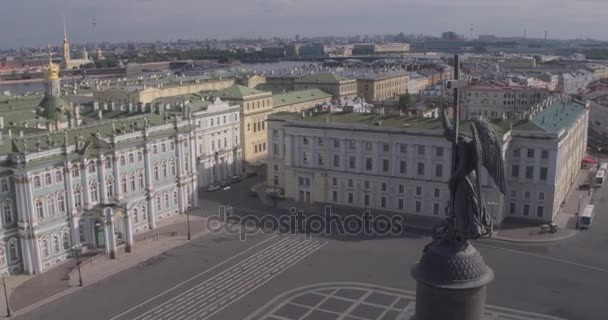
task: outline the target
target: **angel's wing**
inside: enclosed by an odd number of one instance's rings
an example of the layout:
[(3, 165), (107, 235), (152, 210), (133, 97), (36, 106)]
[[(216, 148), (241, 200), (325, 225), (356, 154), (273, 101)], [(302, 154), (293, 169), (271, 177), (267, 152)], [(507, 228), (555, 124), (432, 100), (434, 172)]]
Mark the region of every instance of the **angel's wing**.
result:
[(504, 160), (502, 156), (502, 140), (486, 121), (480, 120), (475, 120), (472, 125), (473, 137), (476, 147), (477, 158), (486, 169), (503, 196), (506, 192), (506, 178)]
[(442, 124), (444, 128), (444, 135), (448, 141), (453, 142), (454, 142), (454, 127), (452, 123), (449, 118), (447, 105), (442, 106), (441, 114), (441, 118)]

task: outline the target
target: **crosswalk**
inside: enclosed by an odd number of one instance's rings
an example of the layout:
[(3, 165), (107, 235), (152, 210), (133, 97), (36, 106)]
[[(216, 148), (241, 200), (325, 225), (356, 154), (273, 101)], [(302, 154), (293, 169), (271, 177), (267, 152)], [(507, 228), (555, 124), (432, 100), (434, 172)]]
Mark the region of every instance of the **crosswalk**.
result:
[(131, 319), (136, 320), (182, 320), (191, 319), (202, 320), (207, 319), (213, 315), (275, 277), (324, 246), (327, 242), (315, 240), (308, 240), (299, 237), (287, 236), (277, 241), (265, 248), (205, 281), (200, 283), (165, 302)]

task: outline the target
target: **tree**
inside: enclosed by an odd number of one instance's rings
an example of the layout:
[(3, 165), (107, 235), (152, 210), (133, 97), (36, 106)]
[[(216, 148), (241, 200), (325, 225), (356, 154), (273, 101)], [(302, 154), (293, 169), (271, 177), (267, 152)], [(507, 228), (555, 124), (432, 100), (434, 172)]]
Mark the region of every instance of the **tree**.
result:
[(398, 106), (401, 111), (406, 111), (414, 107), (415, 103), (412, 97), (409, 93), (406, 93), (399, 96), (398, 105)]

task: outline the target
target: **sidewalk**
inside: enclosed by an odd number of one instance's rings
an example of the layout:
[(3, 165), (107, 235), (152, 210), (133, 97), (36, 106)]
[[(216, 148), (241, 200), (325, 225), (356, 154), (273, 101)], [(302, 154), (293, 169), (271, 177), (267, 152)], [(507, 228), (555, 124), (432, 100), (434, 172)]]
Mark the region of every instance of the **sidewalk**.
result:
[[(141, 233), (134, 236), (133, 253), (126, 253), (119, 249), (117, 259), (108, 259), (102, 251), (96, 251), (97, 255), (86, 257), (81, 261), (81, 272), (84, 286), (88, 286), (119, 272), (127, 269), (171, 249), (187, 243), (187, 223), (185, 214), (161, 221), (156, 229)], [(25, 275), (11, 276), (6, 279), (8, 292), (13, 316), (24, 313), (80, 289), (75, 259), (68, 259), (67, 261), (39, 275), (31, 276)], [(191, 213), (190, 221), (191, 239), (205, 235), (204, 228), (205, 218)], [(6, 304), (3, 296), (0, 302), (0, 317), (6, 317)]]
[(547, 231), (541, 232), (540, 226), (535, 225), (531, 227), (530, 223), (506, 221), (500, 229), (494, 232), (493, 239), (510, 242), (531, 243), (542, 243), (560, 241), (570, 238), (578, 234), (577, 224), (579, 212), (588, 204), (592, 201), (595, 190), (578, 190), (579, 185), (589, 182), (589, 176), (596, 173), (592, 170), (580, 170), (568, 193), (564, 204), (552, 222), (557, 225), (557, 232), (551, 233)]

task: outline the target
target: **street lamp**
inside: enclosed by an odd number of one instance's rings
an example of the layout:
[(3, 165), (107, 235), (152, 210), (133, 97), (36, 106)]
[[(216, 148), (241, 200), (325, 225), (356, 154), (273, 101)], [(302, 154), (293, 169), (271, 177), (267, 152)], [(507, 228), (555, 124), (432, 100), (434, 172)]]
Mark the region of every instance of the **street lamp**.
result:
[(191, 240), (191, 232), (190, 225), (189, 210), (186, 210), (187, 222), (187, 239), (190, 240)]
[(78, 273), (79, 285), (81, 288), (83, 285), (83, 283), (81, 271), (79, 256), (80, 246), (82, 245), (78, 244), (72, 247), (76, 258), (77, 268)]
[(3, 287), (5, 297), (6, 309), (6, 314), (8, 318), (12, 317), (12, 313), (10, 308), (9, 299), (7, 291), (6, 284), (5, 276), (3, 273), (2, 277)]

